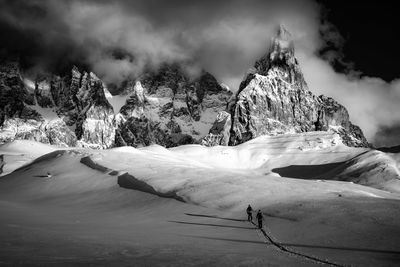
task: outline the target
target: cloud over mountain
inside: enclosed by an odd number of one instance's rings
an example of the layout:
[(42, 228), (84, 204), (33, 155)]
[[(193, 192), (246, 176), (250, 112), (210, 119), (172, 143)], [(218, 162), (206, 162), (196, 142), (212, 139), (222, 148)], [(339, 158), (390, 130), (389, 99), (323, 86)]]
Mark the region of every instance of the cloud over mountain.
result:
[[(374, 141), (374, 137), (381, 127), (387, 128), (400, 123), (397, 106), (400, 99), (400, 88), (398, 80), (388, 83), (378, 78), (361, 77), (355, 72), (337, 73), (332, 67), (330, 62), (342, 60), (340, 49), (345, 41), (330, 23), (325, 20), (321, 13), (322, 7), (312, 0), (258, 1), (254, 0), (246, 1), (231, 0), (219, 1), (158, 1), (154, 0), (140, 1), (106, 1), (78, 0), (60, 1), (44, 0), (20, 1), (0, 0), (0, 31), (4, 39), (0, 47), (0, 55), (17, 55), (29, 67), (35, 70), (40, 69), (55, 71), (62, 71), (69, 68), (71, 64), (80, 64), (89, 68), (107, 82), (119, 82), (126, 78), (136, 76), (147, 66), (156, 67), (163, 62), (181, 62), (186, 65), (188, 72), (195, 73), (201, 69), (206, 69), (215, 75), (220, 80), (236, 90), (247, 69), (267, 50), (271, 36), (275, 33), (275, 28), (278, 23), (284, 23), (292, 33), (295, 40), (297, 56), (311, 90), (334, 97), (348, 108), (353, 121), (361, 126), (370, 141)], [(325, 50), (322, 58), (320, 50)]]

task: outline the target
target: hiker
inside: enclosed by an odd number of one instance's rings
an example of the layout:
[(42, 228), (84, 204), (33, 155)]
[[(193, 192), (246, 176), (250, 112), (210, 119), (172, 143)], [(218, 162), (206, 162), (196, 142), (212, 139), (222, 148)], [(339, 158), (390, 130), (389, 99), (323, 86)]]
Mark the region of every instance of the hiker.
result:
[(3, 168), (5, 164), (4, 160), (4, 156), (2, 153), (0, 156), (0, 174), (4, 173), (3, 172)]
[(251, 206), (249, 205), (251, 204), (249, 204), (246, 210), (248, 217), (248, 221), (250, 221), (251, 222), (253, 218), (252, 216), (252, 212), (253, 210)]
[(263, 221), (263, 216), (260, 210), (258, 210), (256, 217), (258, 221), (258, 226), (261, 230)]

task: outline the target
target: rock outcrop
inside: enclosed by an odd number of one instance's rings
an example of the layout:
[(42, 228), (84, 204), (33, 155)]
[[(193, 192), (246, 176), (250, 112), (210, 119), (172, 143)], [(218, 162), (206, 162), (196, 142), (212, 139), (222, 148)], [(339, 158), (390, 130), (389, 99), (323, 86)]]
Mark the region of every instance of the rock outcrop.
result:
[(34, 99), (33, 92), (30, 92), (24, 88), (21, 76), (18, 62), (14, 61), (4, 61), (0, 66), (0, 125), (3, 125), (6, 120), (10, 118), (33, 119), (37, 119), (41, 116), (31, 109), (26, 105), (34, 105)]
[(111, 147), (114, 143), (115, 133), (113, 109), (105, 97), (105, 85), (92, 73), (80, 72), (75, 66), (67, 77), (60, 77), (52, 75), (42, 75), (34, 82), (24, 79), (19, 69), (18, 62), (12, 61), (7, 61), (0, 66), (0, 97), (1, 107), (0, 122), (1, 130), (0, 139), (2, 143), (16, 139), (27, 139), (62, 146), (77, 146), (104, 148)]
[(206, 136), (219, 112), (225, 110), (232, 93), (221, 86), (211, 74), (204, 72), (192, 81), (179, 65), (162, 65), (156, 72), (147, 72), (135, 82), (131, 81), (126, 83), (126, 87), (123, 91), (127, 92), (128, 97), (126, 103), (120, 110), (122, 118), (119, 123), (116, 140), (116, 145), (145, 146), (151, 144), (158, 144), (166, 147), (170, 147), (187, 144), (198, 143)]
[(24, 78), (16, 61), (3, 61), (0, 65), (0, 143), (18, 139), (28, 139), (63, 146), (79, 146), (97, 148), (105, 148), (128, 145), (137, 147), (155, 144), (170, 147), (186, 144), (199, 143), (209, 146), (218, 145), (237, 145), (261, 135), (271, 135), (317, 131), (333, 131), (340, 135), (343, 143), (349, 146), (369, 146), (360, 128), (350, 122), (347, 109), (331, 98), (323, 96), (316, 96), (309, 90), (294, 53), (294, 45), (290, 35), (285, 28), (280, 27), (276, 38), (272, 40), (269, 52), (256, 62), (243, 81), (234, 97), (229, 89), (219, 84), (213, 75), (204, 71), (196, 78), (191, 78), (179, 64), (163, 64), (156, 70), (149, 70), (136, 79), (123, 82), (121, 86), (112, 90), (120, 94), (112, 96), (102, 81), (93, 73), (79, 70), (75, 66), (69, 75), (62, 77), (49, 74), (38, 76), (34, 82)]
[(4, 143), (16, 139), (27, 139), (62, 146), (78, 146), (96, 148), (106, 148), (125, 145), (142, 146), (157, 144), (169, 147), (185, 144), (199, 143), (208, 132), (219, 112), (225, 109), (232, 93), (220, 85), (211, 73), (203, 72), (198, 78), (192, 79), (183, 71), (182, 67), (176, 64), (165, 64), (155, 71), (148, 71), (136, 80), (125, 81), (120, 91), (120, 95), (112, 96), (102, 81), (94, 73), (82, 71), (74, 67), (69, 75), (61, 77), (49, 74), (41, 75), (34, 81), (24, 78), (17, 62), (8, 62), (0, 66), (0, 101), (1, 105), (0, 116), (0, 142)]
[(210, 146), (223, 145), (225, 146), (229, 144), (230, 132), (231, 124), (232, 124), (231, 120), (231, 116), (228, 112), (224, 111), (223, 111), (218, 114), (216, 119), (211, 128), (208, 135), (202, 140), (201, 144), (206, 146)]
[[(338, 133), (342, 138), (343, 143), (349, 146), (369, 146), (360, 128), (352, 124), (349, 119), (349, 115), (346, 109), (332, 98), (323, 96), (316, 96), (309, 90), (297, 60), (294, 55), (294, 45), (290, 35), (286, 29), (281, 26), (276, 37), (272, 40), (269, 52), (257, 61), (241, 84), (234, 102), (227, 111), (231, 114), (231, 122), (230, 128), (229, 145), (236, 145), (262, 135), (273, 135), (289, 133), (297, 133), (313, 131), (326, 131), (330, 130)], [(210, 144), (207, 140), (213, 138), (226, 140), (227, 124), (220, 128), (218, 119), (213, 126), (220, 130), (211, 132), (204, 140), (206, 145), (216, 145), (212, 141)], [(217, 144), (226, 144), (225, 140)]]

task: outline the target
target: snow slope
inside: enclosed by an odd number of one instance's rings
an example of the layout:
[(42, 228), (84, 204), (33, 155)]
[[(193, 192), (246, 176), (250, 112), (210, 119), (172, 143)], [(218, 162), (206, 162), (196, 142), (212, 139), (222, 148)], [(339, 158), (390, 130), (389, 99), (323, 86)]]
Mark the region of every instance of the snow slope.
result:
[[(0, 221), (2, 246), (0, 248), (0, 265), (11, 266), (192, 266), (228, 266), (241, 265), (264, 266), (270, 263), (282, 263), (289, 266), (310, 266), (307, 261), (281, 255), (273, 249), (267, 250), (252, 226), (242, 221), (242, 217), (229, 217), (218, 211), (164, 198), (134, 190), (122, 188), (117, 185), (117, 177), (88, 167), (79, 162), (88, 155), (86, 151), (55, 151), (0, 179)], [(43, 177), (48, 171), (54, 175), (50, 178)]]
[[(39, 157), (47, 148), (49, 152), (0, 179), (0, 228), (0, 238), (4, 244), (0, 248), (0, 262), (10, 265), (53, 266), (92, 265), (100, 266), (125, 265), (150, 266), (181, 265), (208, 266), (321, 266), (317, 262), (281, 251), (267, 240), (247, 222), (242, 221), (245, 217), (244, 210), (249, 203), (255, 208), (263, 211), (267, 224), (266, 232), (276, 241), (292, 250), (343, 266), (396, 266), (400, 259), (400, 230), (398, 223), (400, 216), (400, 196), (396, 191), (397, 181), (394, 175), (399, 170), (391, 165), (383, 179), (375, 170), (394, 160), (386, 154), (363, 148), (350, 148), (341, 144), (335, 134), (324, 132), (269, 137), (263, 136), (236, 147), (206, 147), (190, 145), (167, 149), (158, 145), (142, 148), (122, 147), (106, 150), (73, 149), (61, 150), (30, 142), (31, 150), (26, 143), (15, 142), (1, 148), (3, 152), (16, 155), (35, 151)], [(385, 186), (383, 190), (353, 183), (356, 172), (361, 172), (359, 178), (374, 182), (371, 186)], [(47, 172), (52, 174), (51, 178), (44, 177)]]
[[(207, 207), (240, 209), (248, 202), (254, 203), (258, 206), (262, 206), (266, 203), (276, 203), (293, 199), (307, 199), (310, 193), (316, 199), (334, 198), (338, 195), (343, 195), (355, 197), (368, 196), (387, 198), (397, 198), (390, 193), (352, 183), (336, 181), (326, 181), (325, 179), (335, 180), (337, 177), (328, 176), (324, 177), (324, 173), (329, 174), (330, 168), (324, 171), (318, 170), (321, 174), (318, 180), (302, 179), (284, 179), (272, 170), (278, 167), (293, 165), (322, 165), (331, 163), (338, 164), (349, 161), (368, 151), (364, 148), (350, 148), (338, 143), (335, 134), (315, 132), (304, 134), (296, 134), (272, 137), (264, 136), (235, 147), (218, 146), (214, 147), (205, 147), (198, 145), (189, 145), (168, 149), (158, 146), (152, 146), (138, 149), (125, 147), (105, 151), (93, 152), (90, 157), (95, 162), (116, 171), (120, 174), (126, 173), (154, 188), (155, 191), (164, 194), (174, 195), (188, 202)], [(362, 164), (375, 160), (380, 161), (372, 152), (371, 157), (367, 157)], [(395, 192), (399, 183), (393, 176), (391, 190)], [(380, 177), (375, 177), (374, 186), (381, 187)], [(358, 162), (345, 169), (349, 172), (353, 170), (349, 167), (360, 166)], [(388, 178), (384, 178), (385, 183), (391, 177), (388, 173)], [(342, 171), (341, 178), (345, 176), (346, 171)], [(313, 168), (309, 168), (309, 172), (314, 172)], [(368, 166), (363, 169), (371, 170)]]
[(57, 147), (37, 142), (26, 140), (15, 140), (15, 141), (0, 146), (0, 155), (4, 155), (4, 163), (3, 172), (0, 176), (5, 175), (43, 155), (55, 151)]

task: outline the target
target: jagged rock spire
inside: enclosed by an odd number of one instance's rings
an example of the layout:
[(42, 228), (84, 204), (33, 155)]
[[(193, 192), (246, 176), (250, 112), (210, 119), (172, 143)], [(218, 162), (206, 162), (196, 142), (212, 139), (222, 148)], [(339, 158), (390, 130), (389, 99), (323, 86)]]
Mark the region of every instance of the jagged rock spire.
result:
[(294, 45), (291, 35), (281, 24), (277, 30), (276, 36), (272, 39), (269, 51), (259, 60), (255, 64), (255, 72), (249, 73), (241, 84), (235, 99), (235, 103), (230, 106), (231, 122), (229, 145), (236, 145), (247, 141), (261, 135), (272, 135), (290, 133), (297, 133), (322, 130), (326, 131), (331, 130), (337, 132), (342, 138), (342, 142), (350, 146), (368, 146), (368, 142), (363, 135), (361, 129), (350, 122), (347, 109), (332, 99), (322, 96), (317, 97), (309, 91), (300, 67), (294, 55)]
[(279, 24), (277, 32), (277, 37), (282, 38), (280, 39), (284, 39), (291, 38), (291, 34), (286, 28), (284, 25), (285, 24), (280, 23), (282, 24)]
[(271, 67), (275, 65), (282, 66), (292, 66), (297, 64), (296, 60), (294, 56), (294, 44), (290, 33), (283, 24), (280, 24), (277, 29), (276, 34), (271, 40), (270, 47), (267, 53), (259, 60), (255, 64), (256, 71), (258, 74), (265, 75)]
[(288, 59), (294, 58), (294, 46), (293, 42), (292, 37), (289, 31), (281, 24), (278, 28), (276, 36), (272, 38), (271, 43), (269, 54), (270, 61), (272, 62), (278, 60), (290, 60)]
[(251, 79), (253, 79), (255, 74), (259, 74), (267, 77), (271, 71), (276, 72), (276, 71), (288, 74), (281, 77), (287, 82), (299, 84), (304, 90), (308, 90), (307, 84), (305, 83), (303, 75), (297, 60), (295, 57), (294, 46), (294, 42), (289, 31), (281, 24), (277, 28), (275, 36), (271, 39), (271, 43), (268, 51), (265, 55), (255, 62), (254, 67), (250, 69), (245, 78), (241, 83), (238, 92), (240, 92), (247, 86)]

